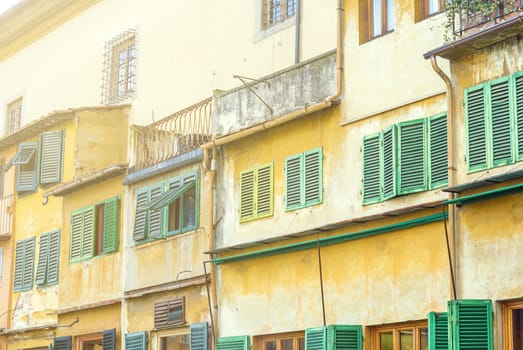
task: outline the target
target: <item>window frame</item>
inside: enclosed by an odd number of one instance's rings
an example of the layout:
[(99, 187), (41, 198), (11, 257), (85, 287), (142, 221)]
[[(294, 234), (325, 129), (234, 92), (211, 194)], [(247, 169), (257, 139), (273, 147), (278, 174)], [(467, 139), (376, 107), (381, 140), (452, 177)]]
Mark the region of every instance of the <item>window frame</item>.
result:
[[(196, 170), (167, 180), (165, 189), (168, 191), (172, 183), (180, 182), (180, 187), (186, 186), (187, 179), (194, 178), (192, 186), (191, 186), (184, 191), (172, 202), (168, 204), (161, 209), (163, 213), (163, 217), (162, 219), (164, 235), (167, 236), (175, 235), (187, 232), (192, 231), (199, 227), (200, 187), (199, 174)], [(194, 214), (195, 212), (194, 224), (186, 226), (184, 221), (185, 217), (185, 210), (184, 199), (188, 191), (193, 188), (195, 189), (195, 203)], [(170, 207), (175, 201), (179, 201), (180, 205), (178, 211), (179, 220), (180, 224), (178, 229), (173, 230), (169, 230), (170, 211)]]
[[(380, 6), (380, 30), (379, 34), (374, 34), (374, 26), (376, 19), (374, 15), (374, 0), (360, 0), (360, 3), (363, 9), (361, 12), (363, 19), (362, 24), (363, 28), (362, 29), (363, 37), (362, 43), (373, 40), (380, 37), (384, 36), (390, 33), (394, 32), (395, 28), (394, 11), (394, 0), (379, 0)], [(388, 13), (389, 7), (389, 2), (391, 2), (392, 8), (391, 12), (392, 19), (392, 23), (389, 23)], [(390, 24), (393, 28), (388, 29)]]
[[(186, 308), (185, 297), (183, 296), (181, 297), (168, 299), (155, 302), (154, 307), (154, 329), (160, 329), (169, 328), (175, 326), (181, 326), (186, 324)], [(169, 311), (176, 307), (181, 307), (181, 315), (180, 319), (172, 320), (169, 319)]]
[[(253, 337), (253, 350), (265, 350), (264, 345), (269, 342), (274, 341), (276, 342), (276, 350), (282, 350), (281, 341), (286, 340), (293, 339), (293, 350), (305, 350), (305, 331), (296, 331), (294, 332), (289, 332), (273, 334), (268, 334), (256, 336)], [(300, 340), (304, 341), (303, 342), (303, 349), (300, 349)]]
[(519, 300), (514, 300), (502, 303), (503, 334), (503, 349), (510, 350), (514, 350), (513, 337), (513, 311), (516, 310), (523, 309), (523, 299), (517, 299)]
[[(297, 8), (296, 0), (262, 0), (262, 29), (265, 30), (276, 26), (282, 23), (295, 16)], [(273, 8), (275, 9), (279, 8), (279, 18), (275, 19), (273, 17)], [(292, 1), (292, 14), (289, 10), (289, 5)]]
[(370, 328), (371, 336), (372, 350), (380, 350), (381, 341), (380, 334), (392, 332), (393, 340), (393, 350), (400, 350), (400, 338), (399, 333), (403, 330), (413, 330), (413, 350), (421, 350), (420, 347), (421, 332), (424, 328), (426, 331), (427, 343), (428, 345), (429, 337), (428, 324), (427, 320), (421, 320), (417, 321), (414, 321), (374, 326)]
[(20, 96), (7, 104), (6, 109), (6, 113), (5, 136), (9, 135), (20, 129), (21, 125), (22, 114), (23, 108), (23, 96)]
[(445, 11), (445, 1), (443, 0), (432, 0), (438, 3), (438, 8), (436, 12), (430, 13), (430, 4), (431, 0), (418, 0), (416, 2), (416, 22), (419, 22), (424, 20), (433, 16), (435, 16)]

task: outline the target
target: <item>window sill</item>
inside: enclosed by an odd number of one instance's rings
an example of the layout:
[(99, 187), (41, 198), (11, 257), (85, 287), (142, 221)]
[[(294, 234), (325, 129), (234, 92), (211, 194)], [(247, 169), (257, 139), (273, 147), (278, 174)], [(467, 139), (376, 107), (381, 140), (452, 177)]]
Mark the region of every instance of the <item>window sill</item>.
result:
[(254, 43), (258, 42), (277, 33), (293, 26), (294, 26), (296, 21), (295, 16), (292, 16), (284, 21), (266, 28), (258, 28), (258, 29), (254, 36)]
[(394, 29), (379, 35), (368, 38), (367, 37), (359, 44), (362, 45), (363, 45), (367, 43), (372, 42), (376, 40), (387, 36), (390, 34), (394, 33)]

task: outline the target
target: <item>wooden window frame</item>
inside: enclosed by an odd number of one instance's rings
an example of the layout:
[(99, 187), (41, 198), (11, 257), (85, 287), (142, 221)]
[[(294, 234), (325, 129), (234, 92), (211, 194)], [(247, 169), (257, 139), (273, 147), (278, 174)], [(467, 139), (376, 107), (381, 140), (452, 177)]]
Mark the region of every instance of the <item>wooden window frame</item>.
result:
[(435, 13), (430, 13), (430, 1), (432, 0), (416, 0), (415, 4), (416, 18), (416, 22), (419, 22), (430, 17), (435, 16), (445, 11), (445, 0), (437, 0), (438, 4), (438, 9)]
[(385, 333), (392, 332), (393, 336), (393, 350), (400, 350), (400, 339), (399, 332), (403, 330), (413, 330), (413, 350), (420, 350), (419, 348), (421, 336), (421, 330), (425, 329), (427, 333), (427, 345), (429, 336), (428, 333), (428, 322), (425, 320), (421, 321), (416, 321), (385, 325), (379, 326), (375, 326), (371, 328), (371, 341), (373, 350), (380, 350), (380, 334)]
[[(181, 326), (186, 324), (185, 315), (186, 304), (185, 303), (185, 297), (183, 296), (181, 297), (159, 301), (154, 304), (154, 325), (155, 329), (160, 329), (169, 328), (175, 326)], [(181, 315), (180, 319), (174, 320), (169, 320), (169, 314), (171, 309), (176, 307), (181, 307)]]
[(102, 344), (103, 338), (103, 332), (98, 332), (96, 333), (84, 335), (80, 335), (76, 337), (76, 349), (79, 350), (84, 350), (83, 347), (84, 343), (99, 341), (101, 345)]
[[(362, 5), (363, 10), (361, 11), (363, 27), (363, 31), (362, 31), (364, 35), (361, 41), (366, 42), (383, 36), (394, 31), (394, 28), (388, 29), (389, 24), (388, 21), (388, 0), (380, 0), (380, 9), (381, 15), (380, 19), (381, 29), (380, 34), (374, 35), (374, 24), (375, 20), (374, 15), (374, 0), (360, 0)], [(391, 10), (394, 16), (394, 9)]]
[(6, 113), (6, 130), (5, 135), (11, 134), (20, 129), (21, 125), (21, 121), (23, 105), (23, 97), (20, 97), (7, 104)]
[(291, 339), (293, 340), (293, 350), (299, 350), (299, 343), (301, 338), (303, 340), (304, 348), (305, 349), (305, 331), (299, 331), (297, 332), (289, 332), (283, 333), (262, 335), (253, 337), (253, 343), (254, 347), (253, 350), (265, 350), (265, 344), (269, 342), (276, 341), (276, 350), (282, 350), (281, 341)]
[[(290, 18), (294, 17), (296, 13), (296, 0), (278, 0), (279, 4), (275, 3), (274, 4), (275, 0), (261, 0), (263, 9), (262, 12), (262, 21), (263, 29), (268, 29), (277, 25), (284, 22)], [(280, 13), (279, 18), (275, 19), (273, 18), (272, 13), (273, 9), (277, 9), (278, 7)], [(289, 3), (293, 3), (292, 7), (293, 11), (289, 11)]]
[(157, 345), (156, 349), (160, 350), (164, 349), (163, 348), (162, 342), (163, 342), (165, 338), (171, 337), (186, 336), (188, 339), (188, 343), (190, 343), (190, 329), (187, 325), (183, 327), (169, 328), (163, 328), (158, 330), (157, 335)]
[(513, 310), (523, 309), (523, 299), (519, 299), (517, 300), (510, 301), (502, 304), (503, 331), (503, 349), (508, 350), (514, 350), (512, 339), (513, 339), (513, 332), (512, 334), (513, 326), (513, 319), (512, 314)]

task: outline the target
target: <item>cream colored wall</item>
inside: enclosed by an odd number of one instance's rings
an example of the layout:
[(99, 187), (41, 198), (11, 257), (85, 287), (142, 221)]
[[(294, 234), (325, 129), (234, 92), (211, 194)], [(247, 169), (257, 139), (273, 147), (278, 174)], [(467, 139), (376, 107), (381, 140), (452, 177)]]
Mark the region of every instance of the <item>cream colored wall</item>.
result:
[[(104, 42), (131, 28), (137, 29), (137, 90), (130, 116), (131, 123), (148, 124), (211, 95), (214, 89), (228, 89), (242, 84), (231, 75), (238, 74), (256, 78), (294, 64), (294, 27), (287, 26), (281, 30), (261, 38), (255, 24), (258, 15), (253, 1), (233, 0), (222, 2), (210, 1), (158, 1), (154, 5), (138, 0), (105, 0), (93, 6), (19, 52), (0, 63), (0, 81), (10, 81), (9, 88), (0, 91), (0, 120), (4, 120), (6, 104), (20, 96), (24, 97), (23, 123), (28, 122), (57, 109), (100, 104)], [(335, 32), (336, 0), (308, 0), (303, 7), (302, 40), (302, 55), (305, 59), (335, 48)]]

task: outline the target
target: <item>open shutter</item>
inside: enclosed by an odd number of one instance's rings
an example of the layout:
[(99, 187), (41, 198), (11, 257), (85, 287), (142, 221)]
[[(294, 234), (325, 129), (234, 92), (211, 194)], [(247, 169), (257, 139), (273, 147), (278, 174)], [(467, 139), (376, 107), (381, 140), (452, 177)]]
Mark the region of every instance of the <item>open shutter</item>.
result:
[(116, 330), (114, 329), (110, 329), (108, 330), (104, 330), (103, 332), (102, 345), (102, 350), (115, 350), (116, 336)]
[(326, 350), (327, 338), (327, 329), (324, 327), (318, 327), (314, 328), (309, 328), (305, 329), (305, 350)]
[(471, 171), (483, 169), (487, 168), (487, 140), (485, 98), (485, 85), (475, 87), (465, 90), (465, 103), (467, 134), (467, 154), (468, 170)]
[(74, 261), (80, 259), (82, 256), (82, 243), (83, 221), (83, 214), (82, 210), (72, 212), (70, 227), (71, 225), (70, 246), (70, 261)]
[(48, 233), (41, 235), (39, 241), (39, 254), (37, 267), (36, 278), (36, 285), (43, 285), (47, 283), (47, 279), (49, 255), (50, 237)]
[(322, 194), (323, 190), (322, 183), (322, 149), (318, 148), (304, 153), (303, 159), (304, 175), (304, 204), (306, 206), (317, 204), (322, 202)]
[(59, 279), (59, 271), (60, 249), (60, 231), (54, 231), (49, 234), (49, 255), (48, 262), (47, 281), (47, 285), (57, 284)]
[[(149, 238), (158, 238), (162, 236), (162, 209), (149, 209)], [(162, 185), (153, 187), (150, 191), (150, 201), (153, 201), (160, 197), (162, 193)]]
[(302, 195), (301, 191), (302, 187), (302, 154), (299, 154), (286, 158), (285, 163), (285, 192), (286, 210), (291, 210), (299, 208), (302, 206)]
[(206, 322), (202, 323), (194, 323), (190, 325), (189, 349), (190, 350), (208, 350), (208, 326)]
[(119, 233), (119, 197), (114, 197), (104, 202), (103, 235), (103, 252), (106, 253), (115, 251), (118, 249)]
[(95, 248), (95, 232), (96, 228), (95, 211), (95, 206), (91, 206), (83, 209), (83, 220), (82, 243), (82, 258), (90, 257), (94, 256)]
[(251, 346), (250, 345), (250, 336), (235, 336), (233, 337), (221, 337), (216, 340), (216, 350), (250, 350)]
[(344, 325), (329, 325), (327, 328), (327, 346), (326, 350), (362, 350), (363, 346), (362, 327), (360, 326)]
[(519, 160), (523, 159), (523, 71), (514, 75), (514, 98), (515, 120), (515, 131), (517, 142), (516, 141), (517, 149), (516, 153), (517, 155), (517, 159)]
[(511, 117), (511, 111), (509, 77), (499, 79), (490, 83), (490, 98), (492, 141), (492, 161), (494, 166), (504, 165), (513, 162), (512, 136)]
[(142, 240), (146, 238), (147, 210), (139, 210), (146, 206), (148, 202), (148, 192), (144, 191), (137, 194), (136, 200), (135, 221), (133, 233), (133, 240), (137, 241)]
[(63, 131), (49, 131), (41, 134), (40, 173), (40, 184), (48, 184), (60, 182), (62, 170), (63, 136)]
[(260, 167), (257, 171), (257, 197), (256, 214), (257, 218), (269, 216), (273, 214), (273, 165), (271, 164), (266, 166)]
[(429, 334), (428, 345), (428, 350), (449, 350), (448, 341), (448, 330), (449, 326), (448, 321), (448, 312), (430, 312), (428, 315), (428, 330)]
[(381, 188), (380, 175), (380, 133), (368, 136), (363, 139), (362, 151), (363, 163), (362, 190), (363, 204), (368, 204), (378, 202), (381, 196), (380, 186)]
[(447, 129), (447, 114), (436, 116), (429, 118), (429, 166), (429, 183), (431, 189), (448, 184), (448, 152)]
[(35, 249), (35, 238), (33, 237), (26, 240), (25, 243), (25, 260), (23, 276), (23, 290), (27, 290), (31, 289), (33, 285), (34, 271)]
[(240, 222), (249, 220), (254, 218), (255, 214), (254, 210), (255, 198), (255, 169), (249, 169), (244, 171), (240, 172)]
[(492, 319), (492, 304), (491, 300), (452, 300), (448, 302), (448, 310), (452, 335), (448, 338), (452, 341), (451, 350), (493, 350)]
[(393, 126), (382, 132), (382, 153), (381, 158), (382, 162), (381, 166), (382, 172), (382, 199), (388, 199), (394, 197), (396, 193), (396, 128), (397, 127)]
[(147, 333), (144, 331), (140, 332), (129, 333), (125, 335), (125, 350), (147, 350)]
[(399, 154), (398, 161), (399, 165), (398, 190), (400, 194), (406, 194), (426, 190), (427, 186), (426, 161), (426, 124), (425, 119), (406, 122), (398, 124)]
[(71, 336), (63, 336), (65, 337), (60, 337), (54, 338), (54, 350), (71, 350), (72, 338)]
[(15, 250), (16, 254), (15, 259), (14, 284), (14, 291), (19, 291), (23, 289), (23, 274), (25, 262), (25, 241), (17, 241)]
[(37, 162), (38, 154), (37, 156), (38, 143), (21, 143), (19, 146), (19, 150), (13, 161), (13, 164), (17, 164), (17, 168), (16, 187), (17, 191), (32, 191), (36, 190), (37, 184)]

